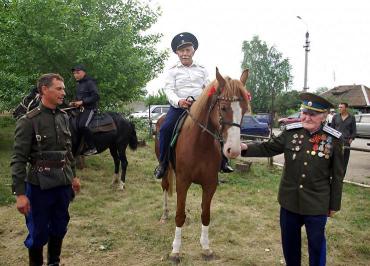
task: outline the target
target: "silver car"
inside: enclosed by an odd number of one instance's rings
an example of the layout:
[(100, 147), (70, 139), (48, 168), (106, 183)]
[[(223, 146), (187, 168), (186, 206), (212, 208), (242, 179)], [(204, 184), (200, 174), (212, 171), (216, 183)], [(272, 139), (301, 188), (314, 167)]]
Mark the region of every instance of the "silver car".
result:
[(355, 115), (356, 123), (357, 136), (362, 137), (370, 137), (370, 113), (366, 114), (361, 114)]

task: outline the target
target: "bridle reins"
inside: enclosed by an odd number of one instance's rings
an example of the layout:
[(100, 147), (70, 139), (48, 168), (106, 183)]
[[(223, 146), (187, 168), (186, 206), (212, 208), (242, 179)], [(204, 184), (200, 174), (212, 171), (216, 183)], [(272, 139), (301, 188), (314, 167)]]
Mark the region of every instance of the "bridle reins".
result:
[[(207, 117), (205, 125), (200, 122), (191, 114), (190, 109), (185, 109), (185, 110), (191, 119), (201, 128), (203, 132), (207, 132), (209, 134), (215, 139), (221, 143), (225, 142), (224, 141), (222, 135), (225, 126), (230, 126), (230, 127), (234, 126), (240, 128), (241, 126), (242, 125), (234, 122), (226, 121), (225, 120), (222, 114), (220, 102), (222, 101), (233, 102), (239, 102), (245, 100), (241, 97), (237, 98), (229, 98), (222, 96), (221, 98), (220, 94), (221, 90), (219, 87), (216, 94), (212, 95), (212, 102), (207, 113)], [(210, 116), (210, 115), (217, 103), (218, 108), (219, 118), (219, 125), (218, 130), (217, 128), (215, 132), (213, 132), (209, 129), (208, 128), (208, 124)], [(195, 101), (194, 97), (190, 96), (185, 100), (192, 99), (190, 100)]]

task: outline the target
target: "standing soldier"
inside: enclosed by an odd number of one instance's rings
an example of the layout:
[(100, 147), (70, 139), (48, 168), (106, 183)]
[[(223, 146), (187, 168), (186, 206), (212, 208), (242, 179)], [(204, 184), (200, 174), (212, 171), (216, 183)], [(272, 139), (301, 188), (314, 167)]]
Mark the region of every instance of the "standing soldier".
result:
[(325, 116), (328, 108), (332, 107), (331, 103), (316, 95), (309, 93), (303, 93), (299, 96), (303, 102), (301, 108), (301, 122), (288, 125), (280, 135), (267, 142), (247, 145), (242, 144), (242, 157), (271, 157), (284, 152), (285, 163), (279, 189), (278, 200), (281, 206), (280, 213), (280, 222), (283, 251), (287, 266), (301, 265), (301, 226), (305, 226), (308, 240), (309, 262), (310, 266), (326, 265), (326, 251), (325, 228), (328, 216), (332, 217), (341, 208), (342, 183), (344, 175), (344, 169), (341, 133), (328, 126), (324, 126)]
[(25, 215), (26, 223), (29, 233), (24, 243), (29, 252), (29, 265), (43, 265), (43, 246), (48, 242), (48, 265), (59, 265), (63, 238), (66, 234), (69, 217), (68, 208), (75, 192), (79, 192), (80, 186), (79, 179), (75, 176), (74, 163), (71, 144), (71, 134), (69, 128), (68, 117), (65, 112), (58, 109), (58, 105), (62, 104), (65, 94), (64, 79), (58, 74), (49, 73), (41, 76), (37, 83), (38, 90), (41, 96), (41, 102), (39, 106), (25, 115), (17, 121), (15, 132), (14, 152), (11, 161), (13, 185), (12, 186), (13, 192), (16, 196), (16, 206), (19, 212)]
[(87, 145), (87, 149), (84, 153), (84, 155), (92, 155), (97, 153), (97, 151), (93, 141), (93, 137), (91, 132), (88, 127), (89, 124), (95, 112), (97, 111), (99, 98), (98, 89), (95, 80), (87, 75), (85, 66), (81, 65), (78, 65), (72, 68), (72, 72), (77, 82), (77, 89), (76, 96), (77, 100), (70, 103), (71, 106), (82, 107), (81, 112), (78, 117), (78, 130), (83, 134), (85, 142)]

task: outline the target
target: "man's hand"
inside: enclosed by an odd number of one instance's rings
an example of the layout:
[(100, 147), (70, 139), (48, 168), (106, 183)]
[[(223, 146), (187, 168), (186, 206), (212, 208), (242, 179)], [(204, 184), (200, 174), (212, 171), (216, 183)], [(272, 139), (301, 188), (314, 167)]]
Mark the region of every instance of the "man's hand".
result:
[(179, 107), (187, 109), (188, 108), (192, 105), (192, 101), (188, 101), (185, 99), (180, 99), (178, 103)]
[(334, 217), (334, 215), (336, 212), (337, 211), (329, 210), (328, 215), (328, 217), (332, 217), (330, 218)]
[(17, 195), (16, 198), (16, 207), (21, 214), (27, 215), (31, 209), (29, 200), (27, 196), (25, 195)]
[(80, 191), (80, 181), (78, 177), (74, 177), (72, 181), (72, 189), (73, 189), (75, 193), (79, 193)]
[(72, 102), (71, 101), (69, 105), (74, 107), (78, 107), (77, 108), (81, 106), (83, 103), (82, 99), (81, 101), (76, 101)]
[(241, 145), (241, 150), (247, 150), (248, 148), (247, 144), (241, 142), (240, 147)]

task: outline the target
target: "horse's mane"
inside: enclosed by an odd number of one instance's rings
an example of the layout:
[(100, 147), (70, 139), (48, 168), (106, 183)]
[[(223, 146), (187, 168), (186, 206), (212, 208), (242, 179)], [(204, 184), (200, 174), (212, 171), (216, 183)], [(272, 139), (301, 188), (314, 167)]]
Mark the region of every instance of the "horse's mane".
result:
[[(212, 95), (216, 94), (215, 89), (216, 91), (219, 85), (217, 78), (208, 84), (199, 97), (191, 107), (190, 111), (191, 115), (195, 120), (200, 120), (201, 116), (207, 113), (209, 106), (208, 101), (211, 101)], [(234, 97), (238, 98), (242, 98), (246, 100), (248, 105), (248, 110), (250, 110), (250, 105), (249, 101), (245, 95), (249, 93), (239, 80), (232, 79), (226, 75), (225, 79), (226, 83), (220, 94), (220, 97), (228, 98), (232, 99)], [(192, 126), (196, 122), (192, 119), (187, 119), (184, 125), (185, 127)]]

